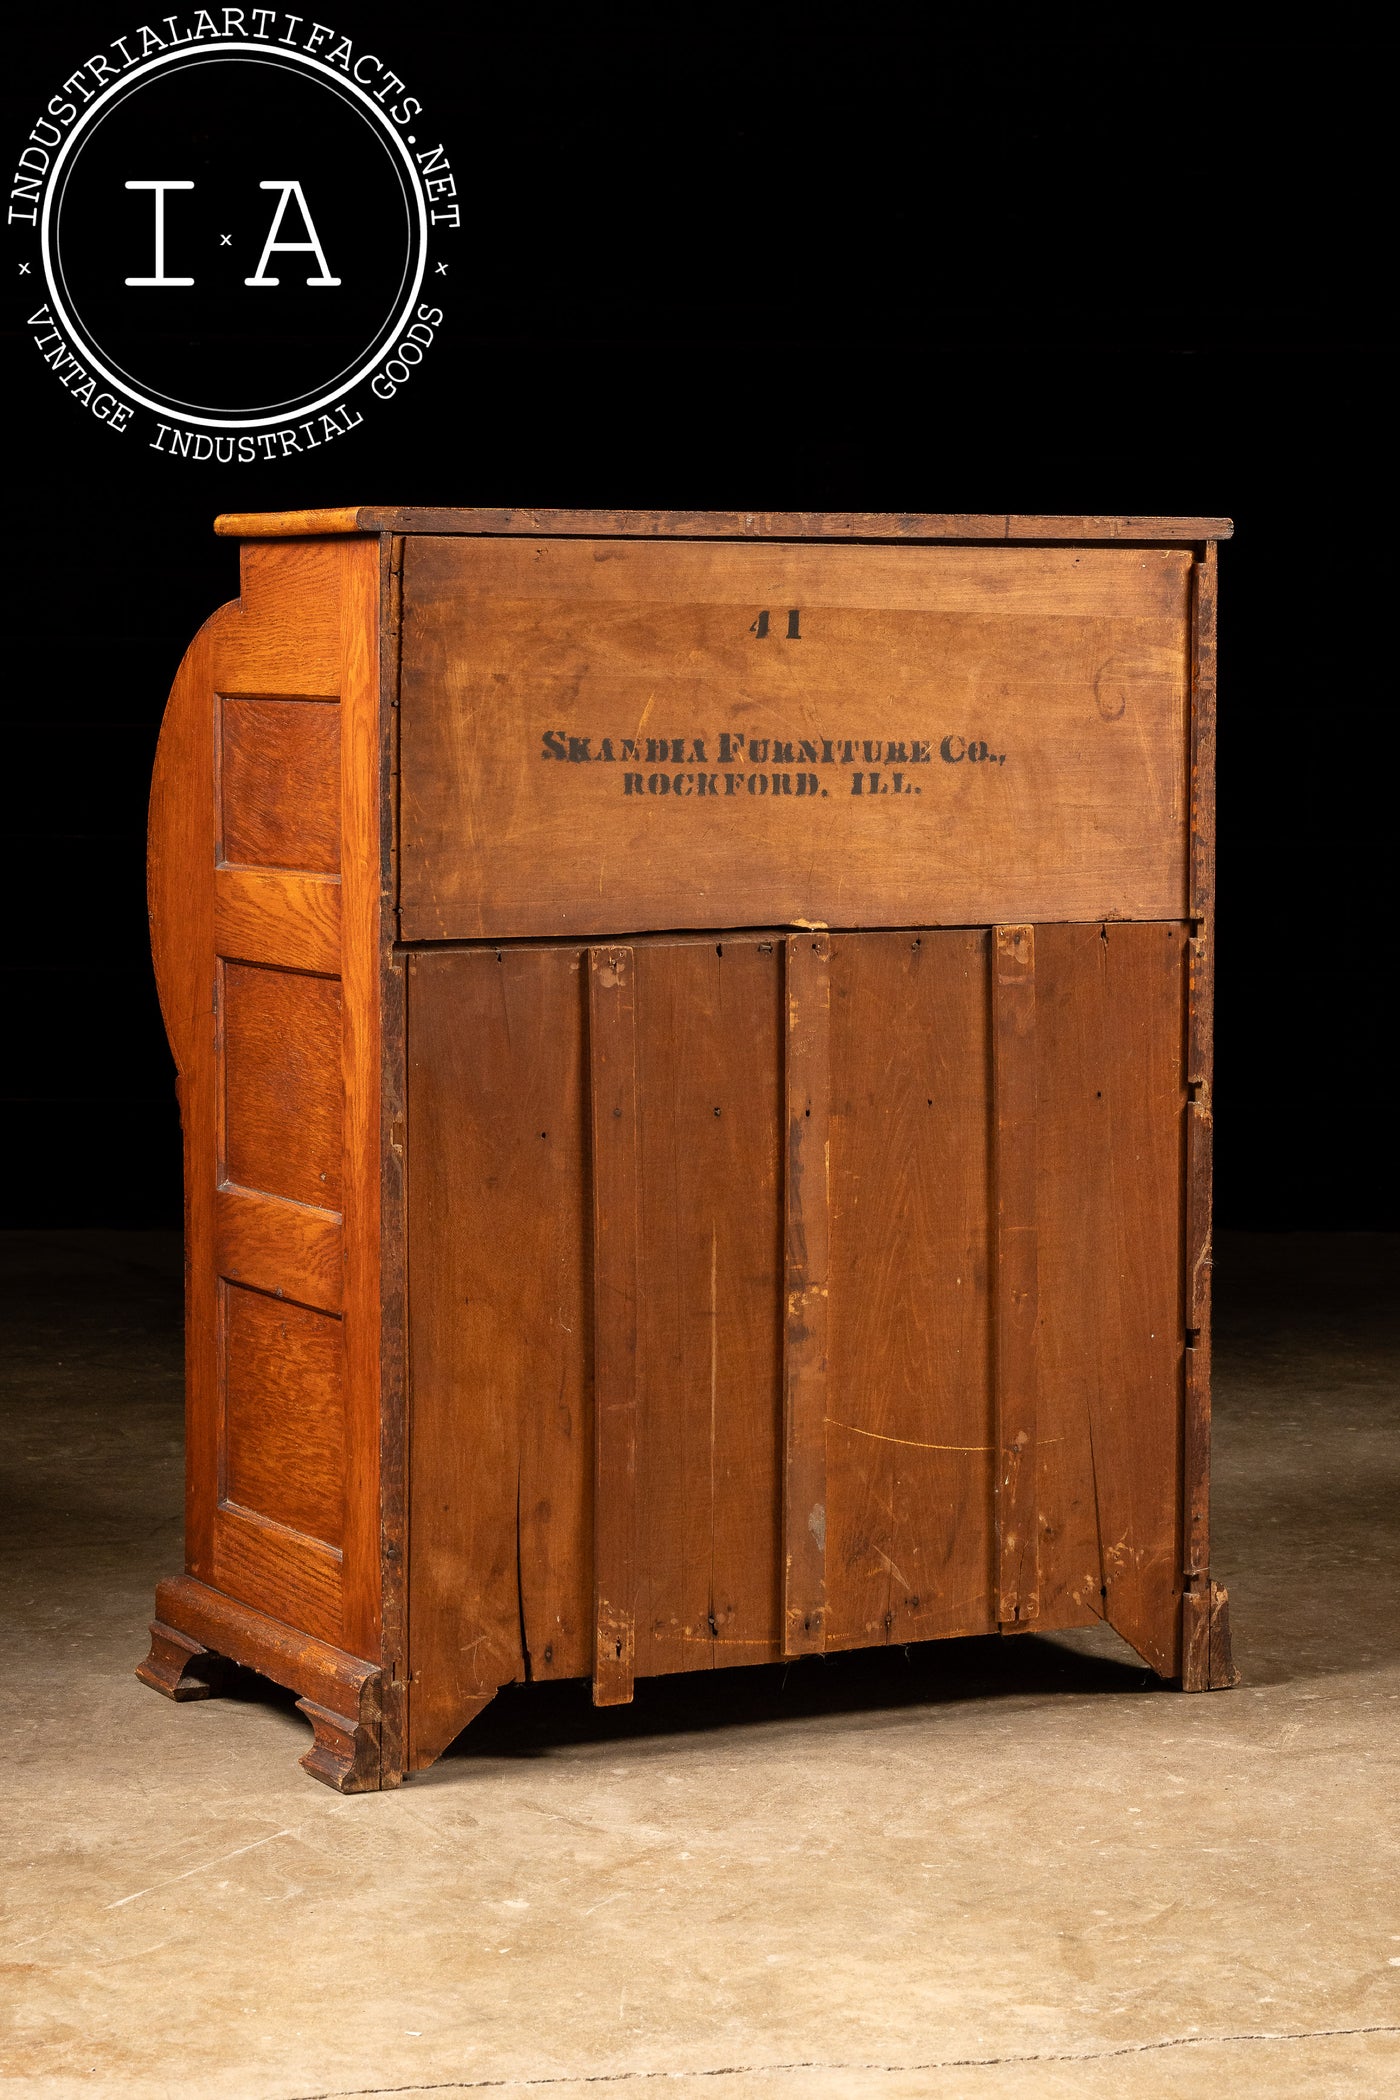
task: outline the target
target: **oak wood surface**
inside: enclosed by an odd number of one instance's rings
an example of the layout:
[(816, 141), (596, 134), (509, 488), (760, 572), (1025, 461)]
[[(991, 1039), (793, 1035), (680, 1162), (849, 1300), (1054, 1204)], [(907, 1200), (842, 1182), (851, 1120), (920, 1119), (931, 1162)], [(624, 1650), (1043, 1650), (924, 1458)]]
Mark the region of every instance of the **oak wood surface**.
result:
[(219, 866), (215, 872), (215, 936), (219, 953), (228, 959), (338, 976), (341, 968), (341, 885), (338, 877), (290, 872), (282, 869)]
[(187, 1569), (243, 1605), (377, 1660), (380, 1654), (378, 1194), (381, 1164), (378, 976), (382, 967), (379, 775), (371, 758), (382, 741), (378, 548), (372, 543), (309, 540), (244, 548), (241, 598), (210, 621), (182, 665), (163, 726), (152, 796), (150, 893), (158, 985), (180, 1076), (187, 1201)]
[(740, 562), (728, 546), (628, 541), (428, 539), (406, 543), (402, 676), (400, 931), (406, 940), (601, 934), (697, 926), (925, 924), (1183, 916), (1187, 881), (1187, 622), (1191, 559), (1186, 549), (750, 546)]
[(224, 1180), (217, 1189), (215, 1203), (217, 1272), (223, 1278), (324, 1311), (339, 1313), (343, 1305), (344, 1232), (341, 1212), (275, 1197), (265, 1191), (244, 1189)]
[[(241, 1644), (290, 1681), (316, 1734), (307, 1769), (348, 1791), (429, 1763), (506, 1681), (591, 1674), (601, 1700), (629, 1697), (634, 1676), (838, 1647), (1106, 1617), (1157, 1671), (1197, 1690), (1233, 1683), (1226, 1596), (1209, 1578), (1209, 1329), (1216, 540), (1229, 521), (357, 510), (246, 520), (241, 599), (200, 631), (175, 682), (152, 782), (151, 907), (159, 992), (177, 1063), (187, 1153), (188, 1577), (172, 1589), (144, 1676), (174, 1697)], [(359, 1705), (291, 1667), (279, 1643), (311, 1643), (365, 1671)], [(844, 738), (862, 792), (833, 793)]]
[(340, 1549), (344, 1523), (345, 1453), (343, 1323), (339, 1318), (229, 1283), (225, 1288), (224, 1337), (224, 1464), (220, 1501), (239, 1505), (293, 1531)]
[(221, 1006), (224, 1094), (223, 1178), (248, 1188), (331, 1209), (340, 1209), (345, 1149), (343, 1086), (340, 1065), (343, 1001), (340, 979), (229, 962), (223, 965)]
[(221, 816), (220, 860), (231, 865), (296, 869), (311, 873), (336, 874), (340, 867), (341, 712), (335, 699), (224, 696), (220, 706), (219, 785)]
[(500, 509), (367, 506), (337, 510), (224, 514), (215, 519), (215, 532), (240, 539), (348, 533), (537, 534), (749, 538), (1038, 541), (1208, 541), (1231, 537), (1232, 521), (1220, 517), (832, 512), (725, 512), (658, 510)]

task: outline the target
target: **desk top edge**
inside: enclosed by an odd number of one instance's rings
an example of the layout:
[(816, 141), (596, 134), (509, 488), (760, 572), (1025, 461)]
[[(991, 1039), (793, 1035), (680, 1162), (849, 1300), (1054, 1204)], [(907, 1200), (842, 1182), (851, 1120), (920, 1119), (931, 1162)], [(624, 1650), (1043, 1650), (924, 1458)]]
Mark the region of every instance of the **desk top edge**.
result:
[(688, 510), (518, 509), (367, 506), (280, 512), (236, 512), (218, 516), (213, 527), (218, 535), (243, 539), (392, 534), (414, 535), (690, 538), (747, 541), (772, 539), (817, 541), (1187, 543), (1226, 540), (1233, 535), (1233, 520), (1217, 517), (1160, 517), (814, 512), (733, 512)]

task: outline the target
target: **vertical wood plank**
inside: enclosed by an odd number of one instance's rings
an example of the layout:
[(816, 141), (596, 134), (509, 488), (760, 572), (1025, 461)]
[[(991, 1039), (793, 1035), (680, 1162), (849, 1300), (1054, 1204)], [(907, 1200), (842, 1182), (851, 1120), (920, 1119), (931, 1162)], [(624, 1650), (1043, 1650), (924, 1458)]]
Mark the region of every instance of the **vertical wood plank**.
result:
[(989, 934), (986, 929), (945, 928), (835, 936), (831, 967), (830, 1247), (826, 1447), (826, 1651), (990, 1632), (996, 1627), (992, 1549), (994, 1450), (992, 1417), (989, 1253)]
[(997, 1446), (996, 1521), (998, 1621), (1009, 1628), (1023, 1626), (1038, 1616), (1037, 1431), (1038, 1393), (1038, 1262), (1036, 1150), (1038, 1093), (1035, 985), (1035, 929), (1005, 924), (995, 929), (992, 958), (992, 1016), (995, 1230), (995, 1411)]
[(1181, 1333), (1185, 978), (1183, 925), (1039, 926), (1036, 931), (1037, 1107), (1040, 1505), (1045, 1521), (1039, 1545), (1040, 1622), (1062, 1617), (1069, 1606), (1100, 1613), (1163, 1677), (1176, 1674), (1179, 1652), (1183, 1345)]
[(380, 1660), (383, 1548), (380, 1487), (381, 1382), (381, 1182), (383, 1153), (381, 1031), (382, 993), (380, 791), (380, 577), (378, 544), (368, 540), (340, 544), (342, 941), (345, 1219), (346, 1519), (344, 1546), (344, 1643), (354, 1654)]
[(595, 1642), (593, 1697), (595, 1705), (626, 1704), (633, 1696), (635, 1649), (637, 1370), (639, 1194), (636, 1065), (636, 957), (630, 946), (609, 946), (589, 950), (589, 1044), (594, 1206), (594, 1333), (595, 1489), (594, 1560)]
[(782, 940), (727, 936), (723, 940), (637, 941), (637, 1079), (639, 1103), (640, 1267), (647, 1284), (638, 1306), (638, 1408), (636, 1670), (639, 1676), (771, 1660), (781, 1655), (783, 1031)]
[(783, 1650), (789, 1655), (822, 1651), (825, 1645), (827, 1484), (826, 1437), (828, 1344), (830, 1041), (830, 938), (825, 934), (802, 933), (786, 941), (786, 1122), (783, 1565)]
[(1216, 647), (1217, 549), (1212, 541), (1193, 571), (1191, 685), (1190, 810), (1190, 913), (1193, 925), (1188, 947), (1184, 1260), (1183, 1322), (1186, 1340), (1183, 1403), (1183, 1682), (1187, 1689), (1208, 1688), (1210, 1680), (1208, 1631), (1211, 1617), (1209, 1567), (1209, 1486), (1211, 1437), (1212, 1103), (1213, 1057), (1213, 931), (1215, 876)]

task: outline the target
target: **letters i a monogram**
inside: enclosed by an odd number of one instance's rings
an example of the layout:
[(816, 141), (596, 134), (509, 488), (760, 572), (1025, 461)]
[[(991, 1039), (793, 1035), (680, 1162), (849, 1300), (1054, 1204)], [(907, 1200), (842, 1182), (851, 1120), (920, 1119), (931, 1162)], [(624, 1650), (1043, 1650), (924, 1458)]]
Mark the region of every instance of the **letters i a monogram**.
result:
[[(273, 180), (259, 182), (260, 189), (281, 192), (255, 274), (244, 279), (245, 286), (258, 288), (279, 286), (280, 277), (266, 275), (268, 262), (275, 253), (309, 253), (315, 256), (321, 274), (306, 277), (308, 287), (337, 287), (343, 279), (332, 275), (299, 180)], [(127, 287), (186, 287), (194, 285), (193, 277), (167, 275), (165, 267), (166, 236), (165, 201), (167, 192), (194, 190), (193, 181), (169, 179), (127, 180), (125, 188), (131, 191), (147, 190), (154, 193), (154, 275), (125, 277)], [(290, 200), (294, 194), (308, 239), (286, 240), (278, 239)]]

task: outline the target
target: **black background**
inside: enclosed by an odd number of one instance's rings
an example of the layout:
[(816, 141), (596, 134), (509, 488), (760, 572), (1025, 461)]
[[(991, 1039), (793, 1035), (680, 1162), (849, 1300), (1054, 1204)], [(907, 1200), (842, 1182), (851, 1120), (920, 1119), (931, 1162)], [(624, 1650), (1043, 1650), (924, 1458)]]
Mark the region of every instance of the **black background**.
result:
[[(753, 5), (658, 11), (336, 7), (330, 24), (382, 54), (428, 107), (416, 128), (447, 144), (463, 193), (439, 342), (402, 396), (342, 443), (285, 467), (195, 468), (104, 430), (53, 381), (22, 328), (27, 282), (7, 319), (7, 432), (5, 724), (10, 1018), (3, 1035), (7, 1223), (140, 1225), (179, 1220), (179, 1145), (171, 1079), (147, 962), (142, 863), (146, 790), (160, 711), (181, 651), (203, 617), (237, 590), (236, 550), (208, 530), (216, 510), (371, 502), (1231, 514), (1238, 537), (1222, 551), (1218, 1056), (1218, 1217), (1232, 1227), (1394, 1227), (1389, 1038), (1393, 672), (1382, 647), (1391, 561), (1380, 316), (1387, 250), (1378, 201), (1393, 70), (1372, 16), (1332, 9), (1285, 35), (1217, 10), (1162, 10), (1160, 30), (1124, 32), (1128, 9), (997, 10), (995, 32), (972, 33), (963, 9)], [(78, 5), (56, 13), (7, 69), (4, 145), (13, 159), (46, 99), (83, 59), (146, 16)]]

